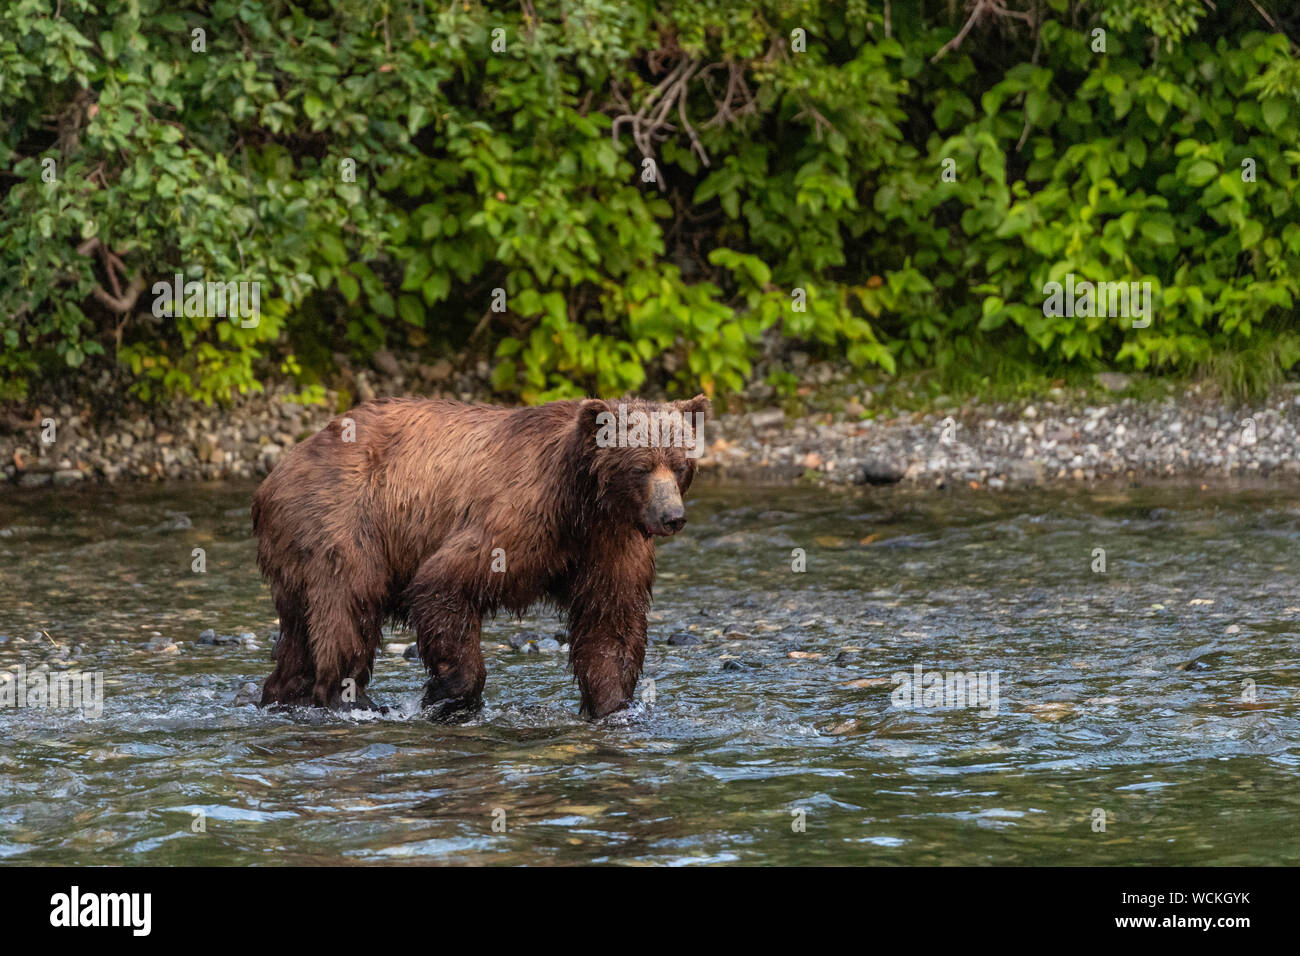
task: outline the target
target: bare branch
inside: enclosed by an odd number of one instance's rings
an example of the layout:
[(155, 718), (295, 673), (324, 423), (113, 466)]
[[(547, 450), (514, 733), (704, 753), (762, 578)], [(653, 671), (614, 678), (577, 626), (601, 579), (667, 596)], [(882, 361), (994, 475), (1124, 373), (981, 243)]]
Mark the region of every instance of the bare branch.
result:
[(92, 289), (92, 295), (110, 310), (118, 314), (129, 313), (134, 307), (145, 286), (145, 281), (137, 276), (129, 284), (124, 294), (117, 297), (112, 296), (98, 285)]
[(1004, 0), (974, 0), (969, 17), (957, 35), (937, 51), (930, 63), (936, 63), (951, 51), (959, 48), (977, 21), (983, 17), (992, 16), (1008, 17), (1020, 20), (1033, 26), (1036, 21), (1032, 13), (1007, 8)]

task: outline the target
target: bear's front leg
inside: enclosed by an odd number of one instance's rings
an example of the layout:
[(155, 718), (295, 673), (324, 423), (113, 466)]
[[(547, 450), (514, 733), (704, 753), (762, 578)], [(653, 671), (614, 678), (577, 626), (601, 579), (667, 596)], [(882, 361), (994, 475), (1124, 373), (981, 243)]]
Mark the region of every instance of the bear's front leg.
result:
[(417, 649), (430, 675), (426, 684), (421, 706), (432, 719), (452, 721), (462, 719), (481, 706), (481, 693), (485, 683), (486, 671), (480, 643), (481, 613), (464, 598), (464, 589), (452, 581), (445, 570), (449, 562), (436, 556), (423, 564), (407, 590), (412, 621), (417, 633)]
[(570, 661), (581, 691), (581, 715), (588, 719), (598, 719), (625, 707), (631, 702), (643, 666), (646, 646), (646, 608), (636, 602), (616, 603), (604, 605), (594, 604), (579, 612), (570, 614)]
[(570, 662), (581, 691), (581, 715), (588, 719), (599, 719), (631, 703), (644, 661), (651, 587), (654, 579), (654, 551), (652, 542), (639, 533), (594, 539), (590, 551), (579, 564), (579, 570), (556, 597), (569, 608)]

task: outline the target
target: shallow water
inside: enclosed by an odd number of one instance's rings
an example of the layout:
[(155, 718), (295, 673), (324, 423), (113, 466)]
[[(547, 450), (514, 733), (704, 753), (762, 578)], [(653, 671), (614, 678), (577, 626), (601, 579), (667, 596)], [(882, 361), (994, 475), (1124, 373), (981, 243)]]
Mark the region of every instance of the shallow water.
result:
[[(0, 862), (100, 864), (461, 863), (1300, 864), (1300, 697), (1296, 664), (1300, 614), (1300, 489), (1242, 490), (1184, 487), (1016, 492), (832, 492), (719, 485), (692, 491), (687, 530), (661, 546), (646, 672), (655, 699), (597, 725), (577, 719), (577, 693), (560, 654), (521, 654), (504, 643), (513, 630), (557, 631), (563, 622), (548, 615), (486, 624), (487, 706), (470, 724), (442, 727), (412, 715), (421, 685), (420, 666), (386, 654), (377, 661), (371, 695), (393, 708), (386, 718), (270, 714), (233, 702), (241, 684), (266, 677), (274, 611), (254, 565), (248, 506), (252, 485), (181, 485), (0, 493), (0, 666), (104, 672), (103, 715), (64, 710), (0, 708)], [(893, 707), (893, 673), (923, 670), (982, 672), (998, 679), (998, 707)], [(193, 644), (203, 628), (258, 633), (261, 649)], [(154, 632), (179, 643), (176, 654), (148, 648)], [(206, 574), (191, 571), (193, 548), (206, 550)], [(791, 571), (793, 548), (806, 550), (807, 571)], [(692, 647), (666, 644), (679, 631), (699, 637)], [(1096, 548), (1106, 549), (1106, 572), (1093, 572)]]

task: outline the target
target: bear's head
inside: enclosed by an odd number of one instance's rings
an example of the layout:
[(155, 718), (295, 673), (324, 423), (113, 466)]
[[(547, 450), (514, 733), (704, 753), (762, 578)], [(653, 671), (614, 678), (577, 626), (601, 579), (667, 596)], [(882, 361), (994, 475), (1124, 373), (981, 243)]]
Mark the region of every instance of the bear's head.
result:
[(696, 464), (704, 448), (704, 424), (711, 406), (703, 394), (682, 402), (658, 403), (628, 398), (612, 400), (588, 399), (579, 403), (578, 426), (589, 461), (588, 470), (595, 480), (598, 505), (608, 514), (632, 523), (645, 537), (674, 535), (686, 522), (683, 499), (695, 476)]

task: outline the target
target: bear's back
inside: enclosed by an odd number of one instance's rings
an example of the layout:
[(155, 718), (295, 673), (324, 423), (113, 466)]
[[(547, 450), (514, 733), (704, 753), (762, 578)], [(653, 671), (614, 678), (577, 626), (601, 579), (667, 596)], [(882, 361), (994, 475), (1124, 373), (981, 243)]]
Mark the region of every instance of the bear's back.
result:
[(369, 401), (338, 417), (286, 455), (254, 495), (254, 528), (263, 544), (274, 538), (276, 552), (292, 543), (301, 554), (346, 554), (352, 559), (380, 560), (397, 578), (408, 576), (423, 558), (436, 551), (453, 534), (473, 536), (483, 548), (502, 547), (532, 564), (530, 555), (549, 553), (562, 532), (570, 502), (567, 485), (577, 402), (559, 402), (523, 409), (467, 404), (447, 400), (398, 398)]

